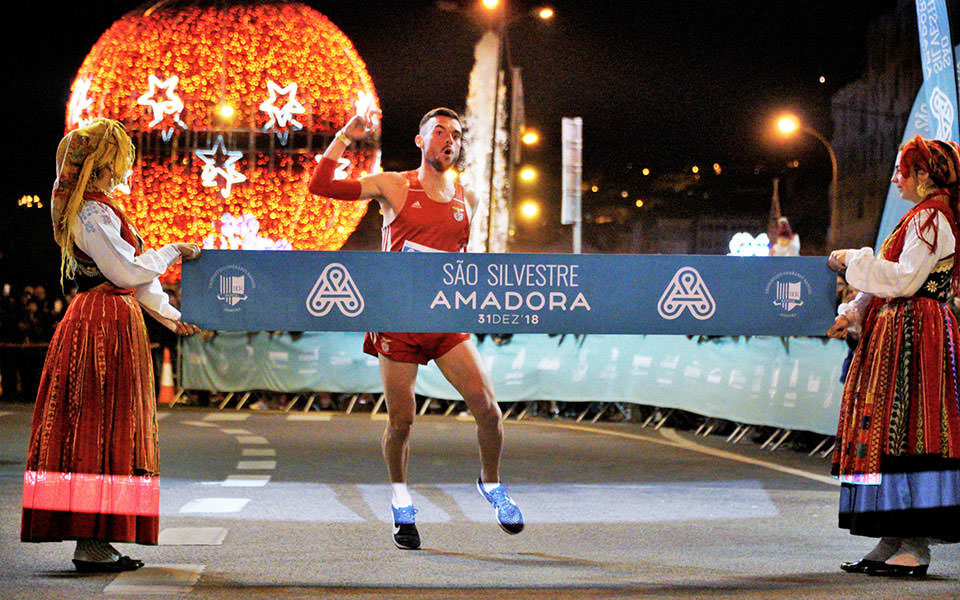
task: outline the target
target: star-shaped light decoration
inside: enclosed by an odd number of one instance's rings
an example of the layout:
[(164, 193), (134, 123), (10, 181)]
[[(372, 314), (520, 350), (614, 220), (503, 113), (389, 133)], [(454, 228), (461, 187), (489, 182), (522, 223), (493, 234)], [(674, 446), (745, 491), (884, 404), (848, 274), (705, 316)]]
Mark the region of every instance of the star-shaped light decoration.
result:
[(91, 123), (93, 119), (81, 117), (81, 113), (89, 108), (92, 104), (93, 100), (87, 97), (92, 81), (89, 79), (78, 79), (70, 101), (69, 110), (71, 117), (71, 123), (76, 124), (80, 128), (85, 127)]
[[(184, 104), (175, 91), (179, 81), (179, 77), (175, 75), (163, 81), (151, 73), (148, 78), (148, 90), (138, 98), (137, 103), (141, 105), (150, 106), (153, 111), (153, 119), (147, 126), (153, 127), (160, 123), (166, 115), (173, 115), (174, 122), (185, 130), (187, 125), (181, 120), (180, 115), (184, 108)], [(165, 142), (170, 140), (174, 127), (170, 126), (161, 133)], [(159, 99), (155, 99), (160, 89), (165, 94)]]
[[(292, 115), (305, 113), (305, 107), (295, 98), (298, 88), (297, 83), (290, 83), (282, 88), (272, 80), (267, 80), (267, 86), (270, 97), (258, 107), (271, 116), (264, 128), (265, 132), (276, 128), (276, 133), (282, 144), (286, 145), (289, 134), (288, 125), (295, 130), (300, 130), (303, 126)], [(286, 95), (286, 102), (279, 108), (276, 103), (280, 95)]]
[(194, 150), (195, 155), (203, 161), (204, 165), (201, 175), (202, 185), (206, 187), (219, 187), (218, 177), (222, 177), (225, 181), (225, 187), (220, 188), (220, 193), (223, 198), (229, 197), (232, 185), (247, 180), (246, 176), (236, 170), (234, 164), (243, 156), (241, 151), (226, 151), (223, 135), (218, 135), (216, 142), (210, 150)]

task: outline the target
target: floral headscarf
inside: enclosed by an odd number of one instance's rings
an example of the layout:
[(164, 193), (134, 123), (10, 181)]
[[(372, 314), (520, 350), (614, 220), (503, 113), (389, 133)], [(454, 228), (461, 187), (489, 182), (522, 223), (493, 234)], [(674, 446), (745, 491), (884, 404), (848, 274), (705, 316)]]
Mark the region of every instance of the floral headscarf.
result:
[(52, 194), (51, 213), (55, 239), (61, 248), (61, 285), (65, 278), (71, 278), (76, 270), (76, 261), (72, 236), (73, 223), (83, 204), (84, 193), (95, 192), (109, 193), (117, 185), (123, 181), (132, 167), (135, 153), (135, 147), (121, 123), (107, 119), (96, 119), (90, 125), (70, 132), (59, 143), (57, 151), (57, 177)]

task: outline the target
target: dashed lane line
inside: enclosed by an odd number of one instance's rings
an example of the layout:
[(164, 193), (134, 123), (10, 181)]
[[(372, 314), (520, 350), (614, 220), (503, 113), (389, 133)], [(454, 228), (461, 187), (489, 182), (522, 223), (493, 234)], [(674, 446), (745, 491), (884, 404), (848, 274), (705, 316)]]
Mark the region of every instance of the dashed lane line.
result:
[(230, 413), (218, 412), (209, 414), (204, 417), (204, 421), (246, 421), (250, 415), (246, 413)]
[(169, 546), (198, 545), (207, 546), (222, 545), (228, 531), (226, 528), (218, 527), (170, 527), (160, 531), (158, 540), (158, 544), (162, 546)]
[(272, 470), (276, 469), (277, 461), (273, 460), (251, 460), (249, 461), (241, 461), (237, 463), (236, 470)]
[(244, 457), (265, 457), (276, 456), (276, 450), (272, 448), (243, 448), (241, 451), (241, 455)]
[(143, 595), (160, 596), (170, 596), (188, 593), (196, 583), (205, 568), (203, 564), (163, 564), (147, 566), (137, 570), (121, 573), (115, 577), (113, 581), (104, 588), (104, 593), (111, 594), (126, 594), (136, 598)]

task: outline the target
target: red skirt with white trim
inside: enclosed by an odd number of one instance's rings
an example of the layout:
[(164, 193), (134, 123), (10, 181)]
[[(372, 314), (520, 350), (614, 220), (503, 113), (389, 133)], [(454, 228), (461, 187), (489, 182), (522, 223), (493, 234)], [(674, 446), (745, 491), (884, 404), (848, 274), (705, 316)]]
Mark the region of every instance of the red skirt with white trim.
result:
[(153, 369), (144, 318), (131, 290), (82, 291), (70, 304), (50, 343), (38, 389), (24, 481), (21, 541), (38, 542), (80, 539), (157, 544), (159, 516), (158, 443)]

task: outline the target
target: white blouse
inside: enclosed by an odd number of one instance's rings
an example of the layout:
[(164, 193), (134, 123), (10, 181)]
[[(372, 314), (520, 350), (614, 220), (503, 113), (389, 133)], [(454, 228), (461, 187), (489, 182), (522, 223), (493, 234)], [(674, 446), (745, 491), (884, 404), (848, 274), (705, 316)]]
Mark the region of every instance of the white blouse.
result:
[(798, 234), (794, 234), (787, 244), (780, 245), (780, 237), (770, 246), (772, 256), (799, 256), (800, 252), (800, 242)]
[(121, 223), (119, 218), (107, 205), (89, 199), (80, 210), (73, 228), (76, 245), (93, 260), (106, 278), (119, 288), (133, 288), (138, 302), (164, 317), (174, 320), (180, 320), (180, 312), (172, 306), (158, 279), (181, 255), (175, 245), (167, 245), (159, 250), (146, 250), (135, 256), (135, 248), (121, 237)]
[[(934, 209), (929, 209), (920, 212), (904, 225), (907, 229), (901, 254), (897, 262), (875, 257), (871, 248), (865, 247), (858, 250), (848, 250), (845, 259), (847, 265), (846, 282), (861, 292), (849, 303), (840, 304), (838, 314), (847, 316), (852, 325), (859, 323), (872, 295), (887, 299), (911, 296), (918, 291), (938, 262), (954, 253), (955, 239), (949, 222), (940, 211), (936, 211), (936, 245), (932, 254), (927, 244), (918, 235), (918, 226), (926, 221)], [(924, 233), (924, 239), (933, 243), (935, 233), (929, 229)]]

